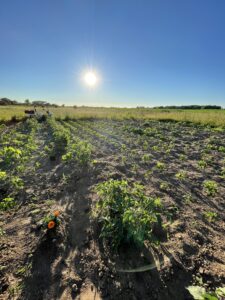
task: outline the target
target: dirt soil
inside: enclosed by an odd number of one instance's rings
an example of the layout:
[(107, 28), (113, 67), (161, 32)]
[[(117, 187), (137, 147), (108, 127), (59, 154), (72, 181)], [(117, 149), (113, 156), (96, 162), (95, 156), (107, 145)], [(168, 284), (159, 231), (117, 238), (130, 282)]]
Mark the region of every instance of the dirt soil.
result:
[[(39, 155), (52, 138), (45, 127), (38, 131), (36, 138), (38, 146), (27, 165), (27, 169), (23, 176), (25, 185), (18, 195), (18, 206), (0, 214), (0, 226), (4, 232), (0, 237), (0, 299), (23, 299), (27, 300), (56, 299), (66, 300), (75, 299), (85, 300), (98, 299), (142, 299), (174, 300), (193, 299), (185, 287), (201, 282), (209, 290), (225, 285), (225, 216), (224, 212), (225, 178), (220, 175), (225, 165), (225, 153), (218, 148), (225, 146), (225, 132), (201, 126), (179, 123), (154, 121), (145, 124), (137, 121), (64, 121), (63, 126), (70, 129), (72, 134), (76, 135), (92, 144), (94, 163), (82, 168), (75, 163), (65, 163), (58, 157), (52, 162), (48, 156)], [(99, 225), (92, 219), (92, 210), (98, 198), (94, 188), (96, 184), (111, 178), (143, 183), (148, 195), (160, 197), (166, 209), (171, 211), (171, 219), (167, 228), (167, 238), (157, 247), (146, 242), (144, 247), (140, 248), (129, 245), (125, 245), (115, 254), (106, 243), (99, 238)], [(39, 225), (40, 220), (49, 213), (56, 210), (60, 211), (61, 225), (55, 230), (46, 232)], [(209, 196), (203, 187), (204, 180), (213, 180), (218, 184), (218, 190), (214, 196)], [(130, 128), (150, 129), (148, 136), (130, 131)], [(212, 221), (204, 217), (204, 212), (216, 212), (216, 218)], [(207, 164), (203, 169), (197, 164), (205, 154)], [(185, 178), (179, 179), (175, 174), (185, 170)], [(41, 164), (34, 170), (32, 166), (37, 162)], [(157, 162), (163, 162), (163, 168), (157, 167)], [(142, 159), (146, 154), (150, 155), (150, 159)]]

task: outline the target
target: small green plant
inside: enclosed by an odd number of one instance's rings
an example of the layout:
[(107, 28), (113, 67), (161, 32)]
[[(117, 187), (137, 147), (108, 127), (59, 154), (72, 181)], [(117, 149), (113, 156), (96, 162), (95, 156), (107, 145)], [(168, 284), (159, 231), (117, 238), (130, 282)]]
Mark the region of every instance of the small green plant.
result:
[(205, 211), (203, 215), (206, 220), (211, 223), (212, 222), (214, 222), (217, 218), (218, 216), (216, 212), (207, 211), (206, 213)]
[(3, 148), (0, 152), (0, 156), (4, 157), (3, 158), (4, 163), (9, 164), (11, 164), (17, 160), (21, 158), (22, 154), (22, 151), (20, 149), (16, 149), (16, 148), (9, 146), (8, 148), (7, 146)]
[(179, 181), (186, 180), (184, 179), (188, 176), (187, 175), (185, 171), (181, 171), (175, 174), (176, 179), (181, 180)]
[(151, 155), (149, 154), (144, 154), (142, 158), (142, 162), (144, 163), (148, 163), (151, 159)]
[(203, 160), (199, 160), (201, 161), (198, 161), (198, 167), (202, 169), (205, 169), (207, 165), (207, 162)]
[(193, 199), (191, 194), (187, 193), (188, 194), (183, 195), (183, 200), (184, 198), (185, 203), (189, 204), (189, 203), (193, 202)]
[(221, 178), (225, 178), (225, 167), (222, 167), (221, 169), (220, 176)]
[(160, 185), (160, 189), (165, 191), (169, 191), (170, 187), (169, 189), (169, 184), (166, 182), (162, 182)]
[(144, 175), (145, 179), (147, 179), (151, 178), (153, 172), (151, 171), (153, 170), (149, 170), (147, 171), (146, 171)]
[(179, 160), (184, 161), (186, 159), (186, 155), (182, 154), (180, 154), (179, 159)]
[(156, 152), (160, 151), (159, 150), (159, 146), (156, 145), (152, 147), (152, 150)]
[(219, 146), (218, 151), (224, 153), (225, 153), (225, 147), (223, 146)]
[(1, 226), (0, 229), (0, 237), (5, 235), (5, 232)]
[(211, 196), (215, 196), (215, 195), (218, 191), (218, 184), (214, 181), (209, 180), (205, 180), (203, 183), (203, 186), (205, 191), (207, 195)]
[(142, 245), (145, 239), (147, 239), (153, 242), (156, 240), (153, 231), (154, 224), (162, 225), (161, 215), (162, 207), (160, 199), (154, 199), (149, 197), (144, 194), (144, 187), (139, 184), (129, 185), (127, 181), (123, 180), (114, 180), (110, 179), (110, 180), (97, 185), (96, 190), (99, 196), (99, 200), (96, 206), (94, 215), (99, 221), (101, 225), (101, 236), (109, 241), (113, 248), (117, 248), (125, 241), (129, 241)]
[(224, 298), (225, 294), (225, 288), (223, 287), (218, 288), (214, 291), (216, 292), (209, 291), (205, 291), (207, 290), (203, 287), (201, 286), (189, 286), (187, 289), (189, 292), (193, 297), (193, 299), (198, 300), (221, 300)]
[(85, 141), (77, 140), (76, 142), (69, 145), (68, 150), (66, 154), (62, 156), (62, 160), (67, 161), (75, 160), (76, 161), (80, 164), (83, 165), (87, 165), (90, 161), (91, 159), (92, 147), (89, 143)]
[(0, 210), (7, 210), (14, 207), (16, 204), (14, 198), (10, 197), (6, 197), (8, 198), (4, 198), (1, 202), (0, 200)]
[(156, 168), (160, 170), (166, 169), (165, 168), (165, 164), (161, 162), (157, 162), (156, 164)]
[(10, 180), (12, 184), (15, 188), (19, 190), (20, 189), (22, 189), (24, 187), (24, 183), (22, 179), (20, 177), (16, 176), (12, 176)]
[(7, 177), (7, 173), (4, 171), (0, 171), (0, 183), (5, 181)]

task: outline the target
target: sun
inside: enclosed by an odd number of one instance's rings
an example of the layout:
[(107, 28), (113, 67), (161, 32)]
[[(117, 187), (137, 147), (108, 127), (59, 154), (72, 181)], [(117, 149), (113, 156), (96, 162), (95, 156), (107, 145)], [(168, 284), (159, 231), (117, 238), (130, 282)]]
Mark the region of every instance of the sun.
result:
[(95, 87), (98, 83), (98, 78), (97, 74), (93, 71), (89, 71), (85, 73), (84, 76), (84, 82), (87, 86), (91, 87)]

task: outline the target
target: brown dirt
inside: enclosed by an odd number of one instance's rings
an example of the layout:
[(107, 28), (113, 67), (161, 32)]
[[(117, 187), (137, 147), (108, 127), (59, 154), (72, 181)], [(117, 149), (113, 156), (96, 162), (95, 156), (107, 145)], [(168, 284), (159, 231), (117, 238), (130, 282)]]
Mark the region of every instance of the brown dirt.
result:
[[(20, 207), (0, 215), (0, 225), (6, 233), (1, 237), (0, 248), (0, 284), (1, 290), (0, 299), (24, 299), (28, 300), (55, 299), (78, 299), (82, 300), (101, 299), (146, 299), (173, 300), (192, 299), (185, 287), (198, 282), (198, 278), (202, 278), (203, 282), (207, 288), (212, 289), (225, 284), (225, 244), (224, 205), (225, 183), (218, 175), (218, 167), (222, 164), (223, 154), (213, 152), (215, 158), (205, 170), (200, 170), (197, 166), (201, 145), (213, 135), (220, 137), (220, 143), (224, 144), (225, 133), (213, 133), (202, 128), (194, 128), (183, 125), (177, 128), (172, 154), (165, 156), (164, 150), (154, 153), (150, 148), (143, 150), (141, 141), (136, 142), (139, 137), (122, 131), (122, 122), (81, 122), (84, 131), (80, 136), (92, 143), (95, 148), (94, 157), (98, 162), (93, 166), (81, 168), (74, 163), (66, 165), (59, 158), (50, 162), (48, 157), (38, 158), (38, 152), (33, 160), (41, 162), (41, 167), (35, 171), (29, 170), (25, 176), (26, 188), (20, 194), (21, 203)], [(99, 237), (99, 228), (91, 216), (92, 208), (98, 198), (93, 188), (96, 184), (110, 178), (118, 179), (125, 178), (132, 182), (138, 181), (145, 185), (147, 194), (161, 197), (166, 208), (175, 209), (168, 230), (168, 238), (158, 247), (153, 247), (146, 242), (142, 249), (129, 245), (124, 245), (116, 255)], [(58, 208), (61, 213), (61, 224), (57, 230), (47, 233), (36, 226), (42, 217)], [(219, 193), (214, 197), (207, 196), (200, 186), (205, 179), (214, 180), (219, 183)], [(121, 161), (122, 151), (119, 146), (124, 143), (131, 148), (125, 153), (130, 158), (132, 148), (137, 152), (124, 165)], [(203, 219), (203, 211), (216, 211), (219, 217), (213, 224)], [(166, 123), (157, 129), (168, 138), (171, 128), (178, 125)], [(179, 161), (179, 156), (183, 151), (182, 143), (189, 147), (188, 160)], [(175, 180), (175, 174), (182, 169), (186, 170), (187, 176), (184, 182)], [(148, 164), (141, 161), (143, 154), (151, 152), (153, 158)], [(166, 169), (161, 171), (154, 168), (156, 161), (163, 161), (166, 165)], [(170, 188), (166, 192), (159, 188), (161, 182), (169, 182)], [(189, 192), (194, 200), (185, 202), (182, 196)], [(93, 136), (93, 130), (106, 136), (108, 140), (103, 140), (99, 135)], [(40, 146), (41, 151), (49, 137), (45, 137)], [(160, 140), (155, 137), (149, 143), (154, 145)], [(150, 177), (144, 176), (148, 170), (154, 170)], [(139, 166), (137, 172), (132, 169), (134, 162)], [(194, 131), (193, 136), (189, 135), (190, 130)], [(91, 128), (92, 132), (85, 129)], [(63, 174), (68, 177), (63, 179)]]

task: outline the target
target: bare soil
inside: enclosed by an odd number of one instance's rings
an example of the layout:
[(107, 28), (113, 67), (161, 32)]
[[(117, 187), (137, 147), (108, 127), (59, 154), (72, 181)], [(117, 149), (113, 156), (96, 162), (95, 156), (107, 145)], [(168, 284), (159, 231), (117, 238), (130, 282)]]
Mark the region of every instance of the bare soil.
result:
[[(77, 135), (94, 146), (93, 157), (94, 163), (82, 168), (73, 162), (65, 164), (58, 156), (54, 162), (47, 156), (39, 156), (51, 138), (44, 125), (37, 135), (38, 148), (34, 153), (23, 176), (25, 186), (18, 196), (18, 207), (0, 214), (0, 225), (4, 232), (0, 239), (0, 299), (24, 299), (28, 300), (51, 299), (78, 299), (82, 300), (101, 299), (147, 299), (172, 300), (193, 299), (185, 287), (201, 282), (208, 289), (212, 290), (225, 284), (225, 216), (224, 211), (225, 179), (221, 175), (221, 171), (225, 164), (225, 153), (217, 150), (225, 144), (225, 132), (206, 127), (182, 123), (153, 121), (146, 124), (136, 121), (92, 121), (64, 122), (64, 126), (70, 129), (72, 134)], [(147, 194), (160, 197), (166, 209), (171, 210), (171, 219), (167, 228), (167, 238), (157, 247), (146, 242), (144, 247), (140, 248), (130, 245), (125, 245), (115, 254), (106, 243), (99, 238), (99, 225), (92, 217), (92, 210), (98, 198), (94, 188), (97, 183), (110, 179), (126, 179), (130, 182), (139, 182), (145, 186)], [(47, 231), (39, 228), (38, 224), (43, 217), (57, 208), (60, 212), (61, 225), (55, 230)], [(218, 185), (218, 192), (213, 196), (208, 195), (203, 186), (204, 180), (214, 180)], [(148, 136), (131, 132), (129, 128), (151, 128)], [(207, 166), (202, 170), (198, 164), (204, 154), (208, 155)], [(209, 211), (218, 214), (212, 222), (204, 218), (204, 213)], [(181, 171), (185, 171), (186, 177), (180, 181), (175, 175)], [(151, 155), (149, 161), (142, 160), (145, 154)], [(40, 166), (34, 170), (31, 166), (40, 161)], [(164, 164), (163, 169), (157, 168), (157, 161)], [(167, 183), (166, 190), (162, 188), (161, 183)], [(208, 143), (217, 147), (207, 147)]]

